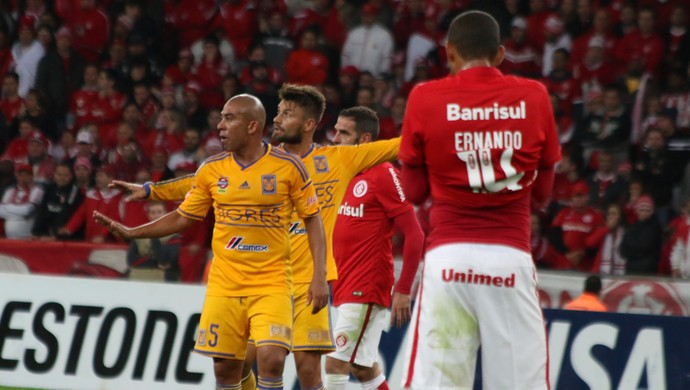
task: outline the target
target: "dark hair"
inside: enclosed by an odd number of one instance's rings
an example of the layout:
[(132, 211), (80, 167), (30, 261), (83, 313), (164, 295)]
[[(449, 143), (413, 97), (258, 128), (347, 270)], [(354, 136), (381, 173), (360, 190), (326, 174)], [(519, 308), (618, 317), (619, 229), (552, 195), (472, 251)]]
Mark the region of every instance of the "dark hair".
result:
[(499, 51), (500, 45), (500, 28), (496, 20), (490, 14), (480, 11), (470, 11), (462, 13), (451, 22), (448, 33), (448, 43), (453, 46), (464, 60), (483, 59), (488, 59), (493, 60)]
[(591, 275), (585, 280), (584, 291), (587, 292), (595, 294), (599, 294), (602, 288), (602, 283), (600, 277), (596, 275)]
[(12, 71), (9, 71), (5, 73), (4, 78), (8, 78), (8, 77), (13, 79), (17, 82), (19, 82), (19, 76), (16, 72)]
[(314, 119), (317, 123), (320, 122), (325, 110), (325, 96), (315, 88), (311, 86), (306, 85), (284, 84), (279, 93), (279, 98), (284, 101), (292, 102), (304, 110), (307, 117)]
[(567, 49), (563, 48), (560, 48), (555, 50), (555, 53), (559, 53), (563, 54), (566, 58), (567, 59), (571, 58), (570, 57), (570, 53)]
[(373, 140), (377, 139), (379, 132), (379, 121), (376, 112), (369, 108), (361, 106), (357, 106), (342, 110), (339, 114), (339, 117), (351, 118), (355, 123), (355, 129), (358, 135), (361, 135), (366, 133), (370, 134)]

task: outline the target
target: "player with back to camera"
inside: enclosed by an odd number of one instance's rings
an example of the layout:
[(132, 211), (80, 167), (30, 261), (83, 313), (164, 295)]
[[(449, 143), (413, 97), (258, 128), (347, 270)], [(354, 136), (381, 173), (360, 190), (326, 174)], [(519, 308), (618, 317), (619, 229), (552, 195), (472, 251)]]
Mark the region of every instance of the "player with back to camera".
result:
[(500, 44), (499, 24), (485, 12), (469, 11), (457, 16), (450, 25), (446, 47), (451, 76), (417, 85), (411, 92), (403, 123), (401, 151), (403, 184), (412, 202), (421, 203), (431, 194), (430, 224), (433, 228), (429, 236), (422, 281), (409, 332), (404, 387), (415, 389), (469, 389), (473, 388), (477, 351), (481, 345), (482, 383), (486, 390), (548, 390), (546, 335), (543, 316), (538, 302), (536, 273), (530, 253), (530, 208), (544, 208), (551, 192), (555, 164), (560, 158), (560, 148), (549, 97), (543, 85), (535, 81), (501, 74), (496, 68), (503, 58), (504, 49)]

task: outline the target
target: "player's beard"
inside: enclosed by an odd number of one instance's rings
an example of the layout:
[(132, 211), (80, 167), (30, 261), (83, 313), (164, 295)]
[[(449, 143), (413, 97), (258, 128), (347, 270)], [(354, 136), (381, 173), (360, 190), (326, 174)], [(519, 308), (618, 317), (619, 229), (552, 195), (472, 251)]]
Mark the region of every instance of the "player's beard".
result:
[(288, 144), (299, 144), (302, 142), (303, 136), (301, 131), (299, 131), (294, 134), (290, 135), (283, 129), (281, 135), (276, 135), (275, 132), (272, 134), (272, 138), (277, 141), (281, 143)]

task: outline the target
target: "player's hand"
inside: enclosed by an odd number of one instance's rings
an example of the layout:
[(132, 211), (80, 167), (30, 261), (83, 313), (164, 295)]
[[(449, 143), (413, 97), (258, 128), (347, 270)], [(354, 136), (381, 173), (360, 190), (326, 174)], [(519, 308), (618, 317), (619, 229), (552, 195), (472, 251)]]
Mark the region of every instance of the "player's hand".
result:
[(307, 305), (312, 305), (312, 314), (315, 314), (328, 305), (329, 295), (328, 286), (325, 280), (326, 279), (320, 280), (313, 279), (309, 286), (308, 295)]
[(97, 211), (93, 211), (93, 217), (96, 222), (102, 225), (108, 229), (112, 234), (125, 240), (129, 240), (133, 238), (130, 233), (130, 229)]
[(107, 186), (110, 188), (123, 190), (129, 193), (125, 198), (126, 202), (139, 200), (143, 200), (147, 198), (146, 193), (144, 186), (140, 184), (132, 183), (127, 182), (118, 180), (114, 180)]
[(391, 315), (391, 326), (395, 326), (399, 328), (409, 321), (411, 317), (411, 302), (410, 295), (402, 294), (395, 291), (392, 298)]

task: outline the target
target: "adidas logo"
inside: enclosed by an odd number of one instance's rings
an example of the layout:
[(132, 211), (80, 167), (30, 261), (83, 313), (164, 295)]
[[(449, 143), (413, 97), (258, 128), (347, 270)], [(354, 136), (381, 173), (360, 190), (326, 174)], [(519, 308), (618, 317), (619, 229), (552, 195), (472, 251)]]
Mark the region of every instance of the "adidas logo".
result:
[(250, 189), (250, 187), (247, 181), (244, 181), (239, 187), (239, 189)]

